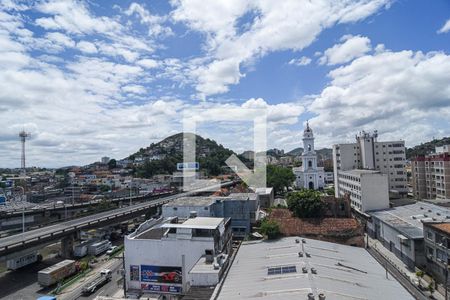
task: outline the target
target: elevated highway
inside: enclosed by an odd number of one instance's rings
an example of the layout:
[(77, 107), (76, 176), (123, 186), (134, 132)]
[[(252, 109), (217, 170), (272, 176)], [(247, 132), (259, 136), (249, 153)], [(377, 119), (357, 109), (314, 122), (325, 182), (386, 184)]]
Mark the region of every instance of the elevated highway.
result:
[[(4, 260), (13, 253), (27, 249), (35, 248), (37, 246), (44, 245), (57, 240), (63, 239), (68, 236), (75, 235), (78, 231), (101, 227), (114, 224), (131, 219), (137, 216), (144, 214), (148, 209), (160, 206), (181, 197), (190, 196), (206, 191), (210, 191), (213, 187), (209, 187), (207, 190), (203, 189), (199, 189), (169, 196), (129, 206), (87, 216), (32, 230), (22, 233), (6, 237), (0, 239), (0, 260)], [(236, 182), (227, 182), (214, 186), (217, 188), (234, 185)]]

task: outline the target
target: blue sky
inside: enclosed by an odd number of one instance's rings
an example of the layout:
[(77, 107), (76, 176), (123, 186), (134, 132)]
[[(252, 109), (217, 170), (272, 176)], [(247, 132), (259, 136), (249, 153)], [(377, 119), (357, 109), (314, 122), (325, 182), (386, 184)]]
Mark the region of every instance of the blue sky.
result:
[[(28, 164), (51, 167), (90, 163), (105, 155), (117, 158), (123, 158), (138, 149), (182, 130), (182, 116), (197, 116), (200, 121), (197, 133), (214, 139), (238, 152), (253, 148), (252, 130), (248, 122), (236, 122), (233, 111), (251, 108), (263, 109), (267, 114), (268, 146), (290, 150), (300, 146), (304, 123), (308, 118), (315, 132), (317, 147), (330, 147), (333, 143), (350, 141), (359, 130), (379, 130), (381, 140), (403, 139), (409, 147), (436, 137), (449, 136), (450, 104), (450, 1), (445, 1), (393, 0), (244, 1), (240, 0), (207, 1), (193, 0), (154, 1), (24, 1), (0, 0), (0, 167), (18, 167), (20, 163), (18, 132), (24, 128), (33, 135), (27, 144)], [(229, 116), (229, 121), (223, 121), (223, 116)]]

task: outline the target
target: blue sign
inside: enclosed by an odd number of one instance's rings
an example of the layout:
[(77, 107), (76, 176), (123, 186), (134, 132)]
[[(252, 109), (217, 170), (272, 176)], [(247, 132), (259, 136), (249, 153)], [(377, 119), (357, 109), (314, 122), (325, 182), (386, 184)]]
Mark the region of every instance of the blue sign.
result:
[(6, 203), (6, 197), (4, 195), (0, 195), (0, 205), (5, 205)]
[(141, 265), (141, 282), (150, 282), (167, 283), (171, 283), (182, 284), (182, 268), (180, 267), (155, 266)]
[(180, 171), (185, 169), (188, 170), (199, 170), (199, 163), (197, 162), (186, 162), (184, 163), (177, 163), (177, 170)]
[(141, 289), (144, 290), (152, 292), (163, 293), (175, 293), (179, 294), (182, 292), (182, 288), (181, 286), (165, 285), (159, 285), (143, 283), (141, 285)]

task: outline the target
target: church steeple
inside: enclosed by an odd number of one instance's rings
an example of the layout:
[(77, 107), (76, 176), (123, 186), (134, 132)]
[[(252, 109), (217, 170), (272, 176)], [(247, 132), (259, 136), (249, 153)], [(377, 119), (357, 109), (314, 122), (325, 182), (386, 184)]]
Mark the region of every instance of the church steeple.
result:
[(314, 152), (314, 137), (313, 132), (310, 126), (309, 125), (309, 121), (307, 121), (306, 126), (306, 127), (304, 130), (303, 139), (304, 153), (309, 153)]

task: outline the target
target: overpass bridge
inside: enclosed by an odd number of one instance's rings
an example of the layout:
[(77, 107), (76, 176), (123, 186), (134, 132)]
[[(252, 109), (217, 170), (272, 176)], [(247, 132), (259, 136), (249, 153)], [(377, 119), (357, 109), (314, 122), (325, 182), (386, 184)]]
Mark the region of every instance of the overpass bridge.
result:
[(143, 214), (149, 209), (157, 207), (181, 197), (190, 196), (203, 192), (212, 191), (210, 189), (231, 186), (237, 183), (232, 181), (220, 184), (204, 189), (199, 189), (169, 196), (153, 200), (103, 212), (79, 218), (32, 230), (22, 233), (6, 237), (0, 239), (0, 261), (14, 257), (20, 252), (48, 244), (57, 240), (62, 240), (62, 251), (64, 254), (64, 246), (71, 246), (70, 240), (73, 244), (73, 237), (81, 230), (86, 230), (116, 224)]

